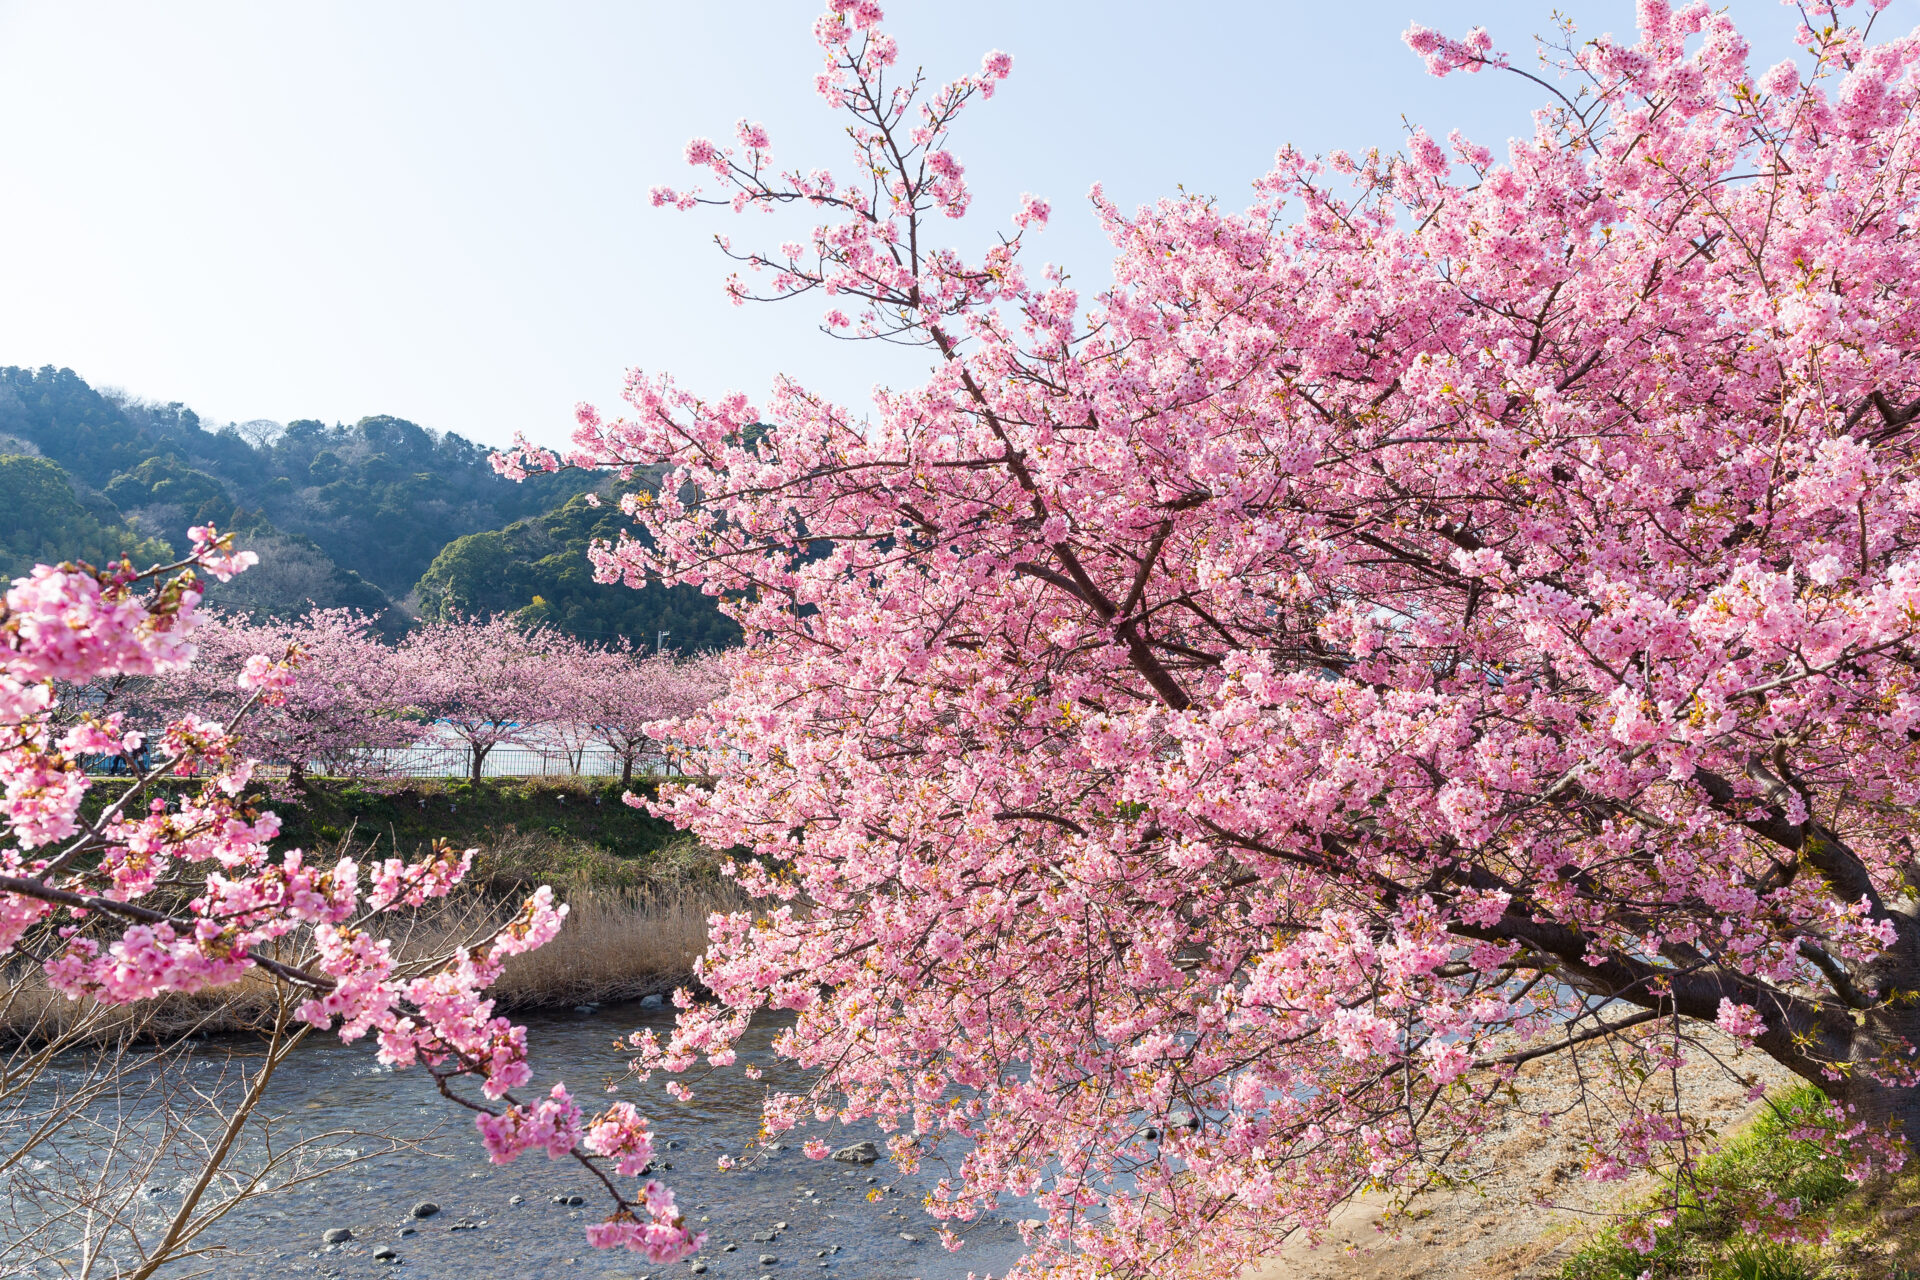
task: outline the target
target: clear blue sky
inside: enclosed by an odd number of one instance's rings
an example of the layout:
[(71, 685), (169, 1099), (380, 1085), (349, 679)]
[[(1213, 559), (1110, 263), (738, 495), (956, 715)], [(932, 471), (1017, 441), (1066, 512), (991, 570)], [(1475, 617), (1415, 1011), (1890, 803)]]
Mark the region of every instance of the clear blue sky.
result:
[[(775, 372), (790, 372), (840, 398), (860, 401), (873, 383), (913, 381), (920, 358), (820, 338), (815, 301), (740, 310), (725, 303), (712, 232), (781, 239), (775, 222), (650, 208), (647, 188), (687, 177), (680, 148), (695, 133), (724, 139), (738, 116), (766, 122), (781, 162), (840, 164), (836, 119), (812, 94), (811, 0), (523, 3), (109, 3), (0, 0), (0, 363), (69, 365), (93, 383), (189, 404), (214, 421), (395, 414), (494, 444), (517, 430), (557, 443), (578, 399), (612, 402), (627, 366), (668, 369), (701, 391), (745, 390), (759, 400)], [(1316, 151), (1396, 144), (1404, 118), (1495, 144), (1525, 131), (1541, 92), (1506, 75), (1428, 79), (1398, 36), (1413, 19), (1457, 33), (1478, 20), (1517, 55), (1548, 25), (1551, 0), (1145, 3), (1125, 0), (895, 0), (886, 7), (907, 61), (941, 78), (973, 69), (991, 46), (1014, 54), (1014, 75), (997, 97), (969, 112), (954, 146), (976, 188), (974, 211), (958, 231), (972, 241), (1005, 224), (1023, 190), (1051, 198), (1056, 215), (1030, 259), (1062, 262), (1088, 288), (1106, 280), (1108, 254), (1082, 199), (1095, 179), (1127, 206), (1184, 186), (1239, 204), (1282, 140)], [(1764, 67), (1786, 55), (1793, 14), (1768, 0), (1734, 0)], [(1631, 31), (1632, 5), (1622, 0), (1561, 0), (1589, 33)], [(1880, 21), (1904, 32), (1920, 21), (1920, 0), (1899, 0)]]

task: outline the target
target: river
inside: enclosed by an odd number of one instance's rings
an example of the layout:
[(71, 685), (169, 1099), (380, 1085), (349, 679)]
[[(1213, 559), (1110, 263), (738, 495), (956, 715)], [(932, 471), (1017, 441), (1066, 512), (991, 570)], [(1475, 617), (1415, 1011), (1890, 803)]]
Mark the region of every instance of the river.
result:
[[(606, 1213), (605, 1192), (577, 1164), (532, 1154), (506, 1166), (490, 1165), (466, 1116), (437, 1095), (424, 1071), (380, 1069), (369, 1046), (315, 1036), (281, 1067), (268, 1096), (282, 1140), (341, 1128), (422, 1140), (416, 1152), (382, 1155), (299, 1187), (245, 1201), (203, 1239), (224, 1247), (210, 1273), (224, 1278), (402, 1275), (428, 1280), (519, 1280), (550, 1276), (725, 1280), (817, 1276), (845, 1280), (942, 1280), (1001, 1273), (1020, 1254), (1015, 1207), (966, 1227), (960, 1252), (944, 1250), (920, 1199), (945, 1169), (930, 1163), (908, 1178), (884, 1162), (869, 1167), (806, 1159), (793, 1140), (748, 1167), (721, 1172), (717, 1157), (742, 1154), (757, 1132), (762, 1089), (798, 1085), (798, 1075), (769, 1051), (779, 1023), (770, 1019), (748, 1031), (736, 1064), (697, 1083), (691, 1103), (675, 1103), (658, 1084), (626, 1084), (621, 1093), (651, 1118), (667, 1168), (656, 1175), (675, 1190), (681, 1210), (710, 1234), (708, 1245), (693, 1262), (656, 1266), (631, 1253), (594, 1251), (584, 1241), (583, 1226)], [(669, 1028), (671, 1009), (610, 1006), (592, 1013), (536, 1015), (527, 1020), (534, 1082), (524, 1097), (562, 1080), (589, 1111), (625, 1062), (614, 1039), (641, 1027)], [(874, 1128), (803, 1130), (838, 1145), (883, 1136)], [(154, 1220), (163, 1215), (185, 1186), (158, 1184), (148, 1190)], [(351, 1230), (353, 1240), (328, 1246), (322, 1236), (335, 1227)], [(440, 1212), (420, 1220), (410, 1213), (421, 1200), (437, 1203)], [(211, 1058), (226, 1053), (215, 1040), (197, 1052)], [(750, 1081), (741, 1069), (751, 1064), (765, 1079)], [(374, 1260), (382, 1248), (396, 1251), (398, 1259)], [(580, 1208), (554, 1201), (584, 1196)]]

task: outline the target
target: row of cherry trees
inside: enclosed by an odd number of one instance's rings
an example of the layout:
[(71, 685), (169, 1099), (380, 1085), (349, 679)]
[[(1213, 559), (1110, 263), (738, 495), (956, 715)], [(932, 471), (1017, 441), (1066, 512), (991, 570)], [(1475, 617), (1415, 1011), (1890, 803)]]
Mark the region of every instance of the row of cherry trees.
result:
[(629, 644), (592, 646), (547, 629), (518, 627), (504, 617), (423, 624), (397, 646), (384, 643), (365, 614), (326, 608), (291, 623), (209, 614), (197, 629), (198, 660), (181, 671), (99, 690), (109, 709), (124, 708), (136, 721), (153, 722), (189, 710), (231, 718), (247, 696), (236, 680), (254, 655), (297, 655), (301, 677), (276, 704), (256, 709), (235, 728), (241, 750), (262, 761), (285, 762), (296, 781), (310, 771), (347, 776), (379, 773), (389, 754), (426, 741), (454, 739), (463, 747), (470, 778), (478, 782), (490, 753), (504, 745), (530, 745), (562, 751), (576, 771), (590, 750), (618, 760), (623, 784), (630, 783), (635, 767), (671, 748), (646, 733), (647, 724), (691, 713), (715, 697), (725, 682), (725, 657), (645, 654)]

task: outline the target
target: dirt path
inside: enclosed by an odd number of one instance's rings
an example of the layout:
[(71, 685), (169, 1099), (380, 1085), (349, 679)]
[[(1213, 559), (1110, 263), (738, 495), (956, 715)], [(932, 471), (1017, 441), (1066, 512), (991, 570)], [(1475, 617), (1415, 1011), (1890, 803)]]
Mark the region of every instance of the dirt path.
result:
[[(1606, 1214), (1647, 1190), (1645, 1183), (1594, 1183), (1580, 1175), (1579, 1128), (1570, 1120), (1545, 1133), (1532, 1120), (1516, 1121), (1496, 1136), (1474, 1162), (1477, 1187), (1424, 1197), (1410, 1208), (1410, 1217), (1382, 1223), (1389, 1206), (1384, 1198), (1362, 1197), (1339, 1214), (1317, 1249), (1300, 1241), (1246, 1274), (1242, 1280), (1550, 1280)], [(1681, 1095), (1688, 1112), (1711, 1120), (1726, 1134), (1744, 1124), (1763, 1103), (1746, 1104), (1741, 1087), (1715, 1068), (1701, 1066), (1681, 1071)], [(1528, 1115), (1566, 1106), (1574, 1097), (1572, 1076), (1561, 1065), (1536, 1069), (1519, 1080)], [(1774, 1085), (1785, 1081), (1786, 1074), (1760, 1055), (1718, 1045), (1729, 1063)]]

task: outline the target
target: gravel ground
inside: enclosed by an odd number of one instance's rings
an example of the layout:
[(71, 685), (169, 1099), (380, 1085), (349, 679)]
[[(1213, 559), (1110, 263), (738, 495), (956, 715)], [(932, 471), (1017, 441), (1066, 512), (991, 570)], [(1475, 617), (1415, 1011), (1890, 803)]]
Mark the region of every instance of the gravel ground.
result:
[[(1244, 1276), (1249, 1280), (1548, 1280), (1609, 1213), (1650, 1189), (1646, 1181), (1592, 1182), (1581, 1176), (1580, 1142), (1588, 1124), (1607, 1128), (1607, 1116), (1597, 1113), (1588, 1121), (1570, 1113), (1547, 1132), (1534, 1119), (1544, 1110), (1566, 1110), (1578, 1096), (1576, 1076), (1564, 1058), (1531, 1063), (1517, 1081), (1524, 1107), (1473, 1159), (1473, 1186), (1420, 1196), (1401, 1217), (1390, 1217), (1386, 1199), (1362, 1196), (1338, 1215), (1318, 1248), (1299, 1241)], [(1678, 1073), (1683, 1107), (1727, 1133), (1746, 1122), (1763, 1103), (1747, 1104), (1742, 1085), (1700, 1054)], [(1790, 1077), (1769, 1059), (1714, 1036), (1714, 1053), (1739, 1072), (1755, 1074), (1770, 1086), (1784, 1084)], [(1672, 1081), (1663, 1075), (1658, 1086), (1671, 1092)]]

